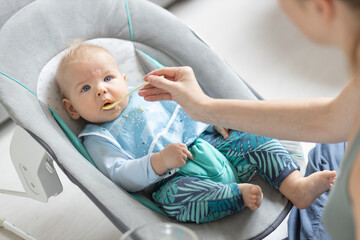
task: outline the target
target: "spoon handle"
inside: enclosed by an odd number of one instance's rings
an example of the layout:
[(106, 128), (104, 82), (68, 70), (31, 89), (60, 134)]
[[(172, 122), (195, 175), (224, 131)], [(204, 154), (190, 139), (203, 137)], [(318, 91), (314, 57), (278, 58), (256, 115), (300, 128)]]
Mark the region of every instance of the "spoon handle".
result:
[(127, 94), (124, 96), (119, 100), (109, 105), (103, 107), (102, 109), (107, 110), (111, 109), (115, 107), (122, 101), (127, 97), (137, 90), (149, 84), (149, 82), (145, 82), (141, 84), (135, 88)]

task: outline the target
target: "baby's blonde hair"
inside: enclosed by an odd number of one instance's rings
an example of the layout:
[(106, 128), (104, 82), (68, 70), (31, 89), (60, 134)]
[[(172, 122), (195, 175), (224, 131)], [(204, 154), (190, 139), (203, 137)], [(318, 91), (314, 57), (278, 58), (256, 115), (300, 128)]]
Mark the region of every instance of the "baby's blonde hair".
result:
[(67, 64), (71, 63), (71, 62), (81, 58), (85, 56), (88, 50), (92, 49), (96, 49), (107, 52), (111, 55), (109, 51), (102, 47), (95, 45), (86, 43), (80, 40), (75, 40), (68, 48), (65, 53), (65, 54), (62, 58), (58, 66), (57, 72), (59, 72), (63, 71)]
[(84, 51), (88, 49), (89, 45), (80, 40), (75, 40), (67, 49), (64, 56), (63, 56), (59, 65), (59, 69), (62, 64), (65, 64), (69, 62), (78, 57), (83, 55)]

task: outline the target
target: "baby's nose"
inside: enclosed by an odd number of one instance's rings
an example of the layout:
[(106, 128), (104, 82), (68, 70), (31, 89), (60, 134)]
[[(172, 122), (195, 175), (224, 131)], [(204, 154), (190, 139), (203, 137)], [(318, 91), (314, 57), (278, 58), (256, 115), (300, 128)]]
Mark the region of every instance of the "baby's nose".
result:
[(108, 93), (107, 89), (103, 88), (101, 89), (99, 89), (97, 93), (97, 96), (100, 96), (104, 94)]

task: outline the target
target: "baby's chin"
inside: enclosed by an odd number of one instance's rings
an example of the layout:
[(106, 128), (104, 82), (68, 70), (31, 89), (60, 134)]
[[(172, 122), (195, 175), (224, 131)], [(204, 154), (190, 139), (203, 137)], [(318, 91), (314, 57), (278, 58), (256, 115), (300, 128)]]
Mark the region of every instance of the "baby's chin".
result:
[(93, 119), (89, 119), (83, 118), (84, 120), (90, 124), (99, 125), (101, 125), (107, 122), (110, 122), (118, 118), (122, 112), (124, 110), (120, 109), (115, 109), (111, 110), (108, 111), (111, 111), (111, 114), (106, 114), (106, 116), (99, 116), (99, 118)]
[(114, 113), (109, 116), (106, 116), (105, 122), (104, 120), (103, 123), (112, 121), (116, 119), (120, 116), (123, 111), (123, 109), (119, 108), (112, 110), (113, 112)]

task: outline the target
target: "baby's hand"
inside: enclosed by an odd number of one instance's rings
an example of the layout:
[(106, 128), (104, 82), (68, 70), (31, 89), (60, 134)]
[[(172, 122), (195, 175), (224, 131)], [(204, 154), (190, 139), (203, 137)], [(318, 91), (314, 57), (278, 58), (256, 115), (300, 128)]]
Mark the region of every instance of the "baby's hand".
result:
[(224, 139), (227, 139), (229, 135), (229, 130), (228, 128), (224, 128), (219, 126), (214, 125), (213, 127), (215, 131), (216, 131), (224, 137)]
[(188, 158), (193, 159), (193, 157), (191, 153), (188, 149), (186, 145), (182, 143), (175, 143), (169, 145), (163, 149), (163, 150), (158, 153), (153, 154), (151, 158), (151, 163), (154, 170), (156, 174), (160, 175), (164, 174), (167, 170), (175, 168), (182, 167), (186, 164), (186, 159)]

